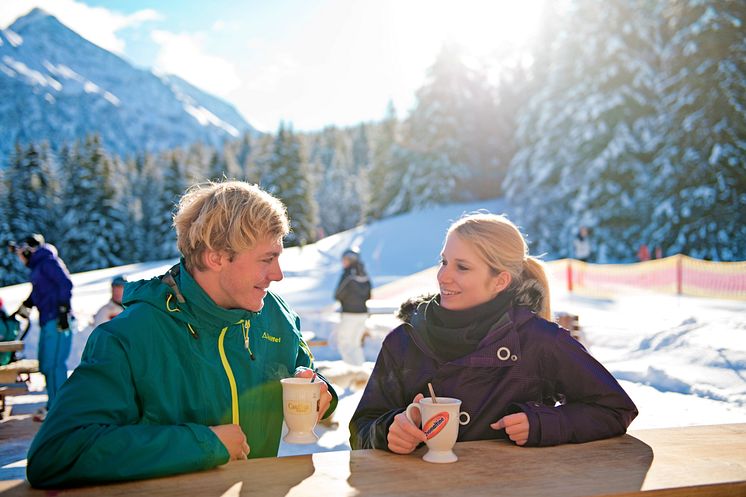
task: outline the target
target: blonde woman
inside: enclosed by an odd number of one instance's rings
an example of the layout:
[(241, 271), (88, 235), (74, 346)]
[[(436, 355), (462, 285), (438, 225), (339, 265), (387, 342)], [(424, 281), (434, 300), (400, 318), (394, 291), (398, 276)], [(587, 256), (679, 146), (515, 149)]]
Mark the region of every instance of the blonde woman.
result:
[(399, 311), (404, 323), (387, 336), (368, 384), (350, 424), (351, 447), (386, 449), (399, 454), (410, 454), (427, 436), (405, 417), (404, 410), (409, 403), (421, 399), (430, 381), (439, 396), (462, 398), (461, 410), (470, 413), (471, 421), (459, 429), (459, 441), (506, 438), (521, 446), (542, 446), (583, 442), (621, 435), (638, 413), (635, 405), (610, 373), (561, 327), (550, 321), (549, 287), (542, 263), (528, 254), (526, 242), (517, 227), (503, 216), (488, 214), (471, 214), (457, 221), (449, 228), (441, 255), (441, 265), (438, 274), (439, 294), (406, 302)]

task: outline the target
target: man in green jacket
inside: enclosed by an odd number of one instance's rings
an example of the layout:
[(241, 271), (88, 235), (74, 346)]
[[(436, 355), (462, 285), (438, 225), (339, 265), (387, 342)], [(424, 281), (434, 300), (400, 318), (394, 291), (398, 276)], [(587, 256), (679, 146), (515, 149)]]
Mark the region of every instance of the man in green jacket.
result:
[[(28, 451), (27, 478), (33, 486), (44, 488), (155, 477), (212, 468), (232, 460), (277, 455), (283, 421), (281, 379), (293, 376), (312, 377), (313, 358), (300, 333), (299, 318), (280, 297), (267, 290), (271, 282), (283, 279), (278, 260), (289, 224), (284, 204), (259, 188), (239, 181), (196, 185), (181, 198), (174, 220), (182, 260), (162, 277), (127, 284), (123, 301), (125, 312), (95, 329), (87, 342), (80, 364), (62, 387), (56, 401)], [(337, 396), (324, 379), (320, 412), (329, 417), (336, 406)]]

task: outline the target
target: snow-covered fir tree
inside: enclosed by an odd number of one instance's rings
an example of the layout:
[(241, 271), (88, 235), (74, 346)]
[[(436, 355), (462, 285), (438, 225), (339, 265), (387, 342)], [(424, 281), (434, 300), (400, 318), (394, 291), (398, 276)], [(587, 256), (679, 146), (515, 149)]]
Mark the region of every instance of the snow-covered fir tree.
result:
[(568, 255), (572, 236), (580, 225), (591, 227), (602, 258), (622, 259), (633, 257), (641, 234), (641, 226), (650, 220), (644, 196), (646, 170), (656, 145), (653, 126), (656, 110), (654, 89), (658, 48), (654, 23), (648, 21), (653, 13), (648, 2), (609, 1), (602, 4), (589, 0), (573, 2), (564, 14), (562, 31), (539, 50), (550, 51), (552, 63), (548, 69), (540, 68), (544, 79), (523, 113), (518, 132), (519, 150), (513, 160), (507, 180), (507, 192), (519, 220), (535, 243), (534, 250), (555, 257)]
[(291, 224), (291, 232), (286, 239), (286, 245), (291, 246), (314, 242), (316, 238), (316, 232), (318, 209), (314, 199), (310, 177), (299, 139), (294, 133), (291, 127), (281, 123), (274, 141), (273, 154), (269, 162), (269, 169), (262, 178), (262, 185), (267, 190), (280, 198), (286, 205)]
[(322, 229), (328, 235), (349, 229), (358, 225), (364, 219), (366, 180), (364, 170), (356, 171), (353, 150), (353, 138), (348, 132), (330, 126), (324, 132), (320, 146), (324, 148), (321, 157), (324, 165), (317, 195)]
[(408, 175), (416, 182), (402, 187), (411, 187), (415, 193), (409, 198), (413, 206), (476, 198), (477, 193), (495, 196), (500, 192), (500, 179), (497, 175), (494, 130), (496, 110), (493, 93), (481, 71), (464, 64), (462, 50), (454, 45), (445, 45), (428, 73), (426, 84), (417, 91), (417, 104), (408, 117), (408, 132), (406, 142), (414, 157), (407, 166), (417, 173)]
[(118, 178), (113, 177), (114, 168), (112, 160), (104, 149), (98, 136), (92, 135), (86, 138), (83, 144), (76, 144), (69, 157), (65, 158), (65, 176), (61, 179), (67, 184), (62, 199), (65, 206), (65, 214), (61, 220), (65, 228), (61, 245), (65, 247), (63, 257), (71, 271), (87, 270), (121, 265), (127, 239), (126, 233), (127, 229), (123, 222), (127, 215), (119, 212), (126, 208), (117, 204), (117, 197), (114, 185)]
[(138, 243), (137, 249), (141, 260), (156, 260), (169, 258), (177, 255), (174, 232), (172, 228), (172, 216), (174, 208), (175, 197), (183, 193), (183, 185), (178, 177), (181, 172), (178, 160), (170, 160), (163, 155), (158, 158), (146, 153), (136, 159), (139, 176), (137, 180), (137, 188), (139, 200), (139, 216), (134, 219), (140, 226), (140, 234), (142, 238)]
[(55, 218), (55, 195), (54, 186), (56, 182), (54, 175), (54, 168), (51, 163), (51, 158), (46, 145), (30, 144), (24, 148), (17, 144), (6, 173), (9, 214), (8, 225), (13, 237), (19, 238), (34, 233), (41, 233), (49, 242), (60, 243), (56, 239)]
[(402, 180), (405, 173), (404, 151), (401, 145), (400, 124), (393, 102), (389, 101), (384, 119), (377, 127), (372, 137), (371, 156), (371, 165), (368, 177), (369, 181), (370, 200), (367, 215), (373, 219), (378, 219), (401, 212), (398, 207), (393, 201), (402, 186)]
[(688, 0), (669, 3), (665, 11), (668, 33), (664, 56), (665, 81), (661, 88), (661, 108), (670, 125), (662, 135), (664, 146), (655, 158), (656, 174), (652, 178), (651, 188), (659, 202), (652, 206), (652, 221), (643, 231), (650, 243), (662, 246), (669, 253), (683, 252), (695, 257), (719, 260), (742, 260), (746, 258), (746, 62), (746, 2)]

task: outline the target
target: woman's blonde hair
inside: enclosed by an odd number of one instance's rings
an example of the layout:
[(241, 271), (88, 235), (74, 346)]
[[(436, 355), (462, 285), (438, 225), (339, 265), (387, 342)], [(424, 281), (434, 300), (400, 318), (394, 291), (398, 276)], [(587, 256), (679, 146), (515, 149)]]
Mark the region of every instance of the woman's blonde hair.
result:
[(178, 248), (184, 258), (188, 270), (205, 270), (201, 255), (207, 250), (226, 251), (232, 257), (237, 253), (255, 246), (259, 241), (280, 239), (289, 233), (289, 222), (286, 209), (282, 202), (257, 186), (242, 181), (225, 181), (201, 183), (190, 187), (180, 200), (177, 211), (173, 218), (173, 224), (176, 230)]
[(542, 262), (528, 253), (528, 247), (523, 236), (515, 225), (504, 216), (484, 213), (472, 213), (464, 216), (452, 224), (448, 230), (448, 235), (454, 233), (474, 247), (479, 255), (495, 275), (507, 270), (511, 277), (509, 289), (515, 292), (517, 302), (529, 306), (545, 319), (551, 320), (550, 299), (550, 292), (547, 277)]

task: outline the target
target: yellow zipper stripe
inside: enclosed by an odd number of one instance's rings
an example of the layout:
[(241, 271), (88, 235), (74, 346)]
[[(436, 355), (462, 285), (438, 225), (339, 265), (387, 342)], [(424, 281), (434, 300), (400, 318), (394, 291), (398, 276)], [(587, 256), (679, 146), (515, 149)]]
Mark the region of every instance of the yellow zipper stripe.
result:
[(226, 327), (221, 330), (218, 341), (218, 347), (221, 361), (229, 381), (231, 393), (232, 417), (232, 423), (238, 425), (239, 424), (239, 416), (238, 399), (236, 382), (229, 363), (226, 356), (224, 348), (224, 338), (228, 327)]

